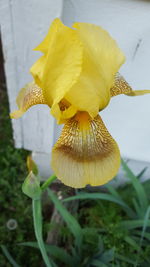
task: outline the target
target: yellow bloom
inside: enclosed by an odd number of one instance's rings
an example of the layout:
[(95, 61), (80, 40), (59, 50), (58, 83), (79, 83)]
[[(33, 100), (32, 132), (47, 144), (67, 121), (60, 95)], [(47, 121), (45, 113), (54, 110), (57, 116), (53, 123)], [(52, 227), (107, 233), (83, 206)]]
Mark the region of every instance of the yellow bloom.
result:
[(58, 123), (65, 123), (62, 133), (54, 147), (52, 153), (52, 167), (55, 173), (60, 180), (67, 185), (79, 188), (83, 187), (87, 184), (96, 185), (101, 185), (112, 179), (116, 174), (120, 165), (120, 153), (115, 140), (111, 137), (98, 113), (108, 105), (111, 97), (120, 94), (125, 94), (130, 96), (141, 95), (146, 93), (150, 93), (150, 90), (133, 91), (126, 81), (118, 72), (119, 68), (124, 63), (125, 58), (122, 52), (118, 47), (116, 43), (107, 32), (100, 27), (92, 24), (84, 23), (76, 23), (70, 28), (62, 24), (59, 19), (55, 19), (52, 24), (47, 35), (40, 45), (35, 48), (43, 53), (42, 57), (36, 61), (30, 70), (33, 77), (34, 81), (21, 90), (17, 98), (17, 104), (19, 109), (11, 114), (11, 118), (18, 118), (32, 106), (38, 104), (47, 104), (51, 109), (51, 114), (57, 119)]

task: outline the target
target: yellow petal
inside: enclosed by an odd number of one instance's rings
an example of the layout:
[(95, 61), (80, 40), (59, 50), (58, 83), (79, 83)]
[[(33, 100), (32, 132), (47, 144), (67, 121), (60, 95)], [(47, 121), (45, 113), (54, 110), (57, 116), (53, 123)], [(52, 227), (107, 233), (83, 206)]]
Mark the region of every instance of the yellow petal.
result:
[(67, 119), (73, 117), (77, 112), (77, 108), (72, 105), (67, 106), (63, 104), (62, 106), (61, 103), (62, 102), (61, 100), (59, 104), (57, 104), (53, 105), (51, 109), (51, 114), (55, 116), (54, 117), (57, 119), (57, 123), (60, 124), (65, 123)]
[(40, 51), (44, 53), (47, 53), (48, 51), (49, 46), (54, 32), (59, 30), (59, 24), (60, 20), (61, 19), (57, 18), (56, 19), (55, 18), (53, 22), (52, 22), (47, 34), (43, 41), (33, 50), (38, 51)]
[(120, 165), (120, 153), (117, 145), (115, 141), (111, 136), (107, 130), (102, 120), (98, 114), (93, 120), (86, 112), (78, 112), (73, 118), (68, 120), (63, 129), (60, 137), (54, 147), (52, 153), (52, 167), (57, 177), (65, 184), (72, 187), (76, 188), (80, 188), (84, 187), (88, 184), (95, 186), (101, 185), (106, 183), (113, 178), (116, 174)]
[(71, 104), (78, 107), (78, 110), (86, 111), (93, 117), (97, 116), (98, 111), (106, 107), (110, 99), (110, 89), (114, 81), (114, 76), (122, 64), (124, 63), (125, 59), (124, 55), (118, 47), (116, 43), (105, 30), (104, 31), (101, 27), (90, 24), (84, 23), (76, 23), (72, 26), (75, 27), (81, 41), (82, 41), (84, 50), (83, 56), (83, 60), (82, 71), (80, 76), (77, 82), (68, 92), (65, 97)]
[(80, 74), (82, 65), (82, 45), (75, 30), (72, 29), (62, 24), (62, 22), (58, 19), (56, 19), (50, 28), (48, 35), (41, 45), (37, 48), (44, 52), (45, 52), (44, 56), (35, 63), (31, 69), (31, 72), (37, 83), (42, 87), (44, 96), (47, 102), (52, 108), (52, 114), (58, 119), (55, 113), (56, 106), (64, 97), (66, 93), (74, 84), (77, 80)]
[(16, 102), (17, 102), (18, 110), (15, 111), (10, 114), (10, 117), (15, 119), (20, 117), (32, 106), (38, 104), (46, 104), (46, 102), (43, 95), (42, 90), (41, 88), (37, 86), (34, 82), (28, 84), (23, 88), (21, 89), (18, 95)]
[(31, 69), (30, 67), (30, 72), (32, 75), (36, 84), (40, 87), (42, 88), (42, 85), (43, 73), (45, 65), (46, 57), (45, 55), (41, 57), (32, 65)]
[(115, 76), (115, 81), (113, 87), (111, 87), (110, 91), (111, 97), (121, 94), (124, 94), (130, 96), (137, 96), (146, 94), (150, 93), (150, 90), (141, 90), (133, 91), (131, 87), (126, 81), (123, 76), (121, 76), (118, 72)]

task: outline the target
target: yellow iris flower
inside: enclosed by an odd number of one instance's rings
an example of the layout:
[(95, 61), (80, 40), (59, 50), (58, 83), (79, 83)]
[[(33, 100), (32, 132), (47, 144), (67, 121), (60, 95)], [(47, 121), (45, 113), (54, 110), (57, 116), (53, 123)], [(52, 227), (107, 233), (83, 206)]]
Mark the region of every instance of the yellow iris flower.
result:
[(130, 96), (139, 95), (150, 93), (150, 90), (133, 91), (129, 85), (118, 72), (120, 66), (124, 63), (125, 59), (124, 55), (115, 42), (105, 30), (98, 26), (86, 23), (74, 23), (71, 28), (65, 26), (57, 17), (53, 22), (46, 37), (35, 49), (40, 51), (44, 54), (34, 64), (30, 70), (34, 80), (19, 92), (17, 99), (18, 110), (11, 113), (11, 118), (18, 118), (32, 106), (38, 104), (47, 104), (51, 109), (51, 114), (57, 119), (58, 123), (65, 123), (62, 133), (54, 147), (52, 153), (52, 160), (51, 165), (57, 177), (66, 185), (77, 188), (81, 188), (89, 184), (93, 186), (104, 184), (113, 178), (116, 174), (120, 165), (120, 154), (118, 146), (114, 139), (112, 138), (99, 115), (99, 111), (103, 110), (108, 105), (110, 98), (119, 94), (125, 94)]

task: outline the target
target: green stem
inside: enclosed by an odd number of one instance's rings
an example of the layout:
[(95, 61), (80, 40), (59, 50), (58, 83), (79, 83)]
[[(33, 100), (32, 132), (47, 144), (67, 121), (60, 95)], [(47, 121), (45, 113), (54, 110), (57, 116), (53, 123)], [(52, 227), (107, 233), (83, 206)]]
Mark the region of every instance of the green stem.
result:
[(37, 199), (39, 200), (32, 200), (33, 217), (34, 224), (34, 228), (35, 234), (38, 244), (39, 247), (44, 261), (47, 267), (52, 267), (52, 264), (51, 264), (47, 254), (46, 251), (43, 239), (42, 232), (42, 220), (41, 203), (41, 199)]
[(53, 181), (57, 179), (58, 178), (54, 175), (51, 176), (43, 183), (41, 187), (42, 191), (44, 191)]

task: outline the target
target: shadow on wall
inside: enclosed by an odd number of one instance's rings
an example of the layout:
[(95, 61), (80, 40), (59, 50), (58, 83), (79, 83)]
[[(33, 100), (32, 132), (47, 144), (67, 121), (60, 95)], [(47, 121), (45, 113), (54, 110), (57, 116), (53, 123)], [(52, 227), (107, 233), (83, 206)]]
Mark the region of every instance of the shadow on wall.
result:
[(5, 78), (4, 67), (4, 61), (2, 49), (1, 34), (0, 36), (0, 87), (4, 87), (2, 86), (5, 82)]

